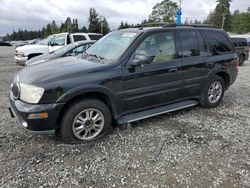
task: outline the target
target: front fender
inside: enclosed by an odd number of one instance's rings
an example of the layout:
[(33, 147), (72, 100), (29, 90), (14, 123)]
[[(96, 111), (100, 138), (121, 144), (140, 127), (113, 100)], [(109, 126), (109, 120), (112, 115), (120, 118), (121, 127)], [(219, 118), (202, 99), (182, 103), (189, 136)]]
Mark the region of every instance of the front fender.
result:
[(58, 103), (67, 102), (77, 96), (86, 94), (91, 93), (97, 93), (106, 96), (110, 100), (110, 104), (112, 108), (112, 111), (114, 114), (116, 116), (118, 112), (118, 107), (120, 103), (118, 99), (115, 95), (113, 91), (111, 89), (101, 86), (87, 85), (83, 85), (85, 86), (80, 86), (72, 89), (68, 91), (58, 98), (56, 102)]

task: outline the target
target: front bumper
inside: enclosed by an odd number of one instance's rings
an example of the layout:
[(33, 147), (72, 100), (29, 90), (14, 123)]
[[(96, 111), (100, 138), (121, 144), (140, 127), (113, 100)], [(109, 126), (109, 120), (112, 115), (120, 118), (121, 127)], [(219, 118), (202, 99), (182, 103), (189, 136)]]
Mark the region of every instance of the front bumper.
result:
[[(11, 113), (11, 115), (15, 117), (19, 125), (24, 128), (34, 133), (43, 134), (54, 134), (57, 127), (56, 123), (59, 116), (61, 110), (64, 104), (65, 103), (45, 104), (30, 104), (23, 102), (22, 101), (13, 99), (14, 98), (10, 96), (10, 107), (9, 109)], [(28, 118), (30, 114), (33, 114), (40, 113), (43, 112), (48, 113), (48, 118), (30, 119)]]
[(16, 55), (15, 54), (14, 58), (16, 62), (17, 63), (23, 65), (25, 65), (25, 63), (28, 59), (28, 57), (27, 56), (21, 57), (20, 57)]

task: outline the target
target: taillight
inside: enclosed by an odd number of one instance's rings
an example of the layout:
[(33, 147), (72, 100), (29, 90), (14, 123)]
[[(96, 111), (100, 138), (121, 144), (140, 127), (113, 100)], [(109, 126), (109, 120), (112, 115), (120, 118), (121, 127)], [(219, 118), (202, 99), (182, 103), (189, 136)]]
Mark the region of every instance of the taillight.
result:
[(246, 51), (250, 52), (250, 47), (246, 47), (245, 50)]

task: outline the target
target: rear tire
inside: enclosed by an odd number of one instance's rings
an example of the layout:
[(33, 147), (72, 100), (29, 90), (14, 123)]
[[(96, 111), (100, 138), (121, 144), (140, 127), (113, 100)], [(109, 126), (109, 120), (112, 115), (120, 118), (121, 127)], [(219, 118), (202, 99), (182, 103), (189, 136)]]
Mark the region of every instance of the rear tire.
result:
[(209, 80), (203, 91), (204, 92), (202, 98), (200, 102), (201, 106), (209, 108), (213, 108), (217, 106), (221, 101), (224, 95), (225, 89), (225, 83), (223, 79), (219, 76), (216, 75), (209, 79)]
[(67, 143), (78, 143), (89, 142), (98, 140), (106, 135), (110, 129), (111, 125), (111, 113), (108, 107), (102, 102), (98, 100), (94, 99), (86, 99), (84, 100), (77, 101), (70, 106), (64, 113), (60, 129), (61, 135), (63, 140)]

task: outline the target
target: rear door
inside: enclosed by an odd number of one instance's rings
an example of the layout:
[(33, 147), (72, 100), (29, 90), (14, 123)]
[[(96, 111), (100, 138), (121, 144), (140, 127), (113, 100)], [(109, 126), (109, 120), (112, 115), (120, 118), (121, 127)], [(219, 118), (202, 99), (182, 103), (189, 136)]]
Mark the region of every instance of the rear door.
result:
[(178, 99), (180, 93), (181, 87), (181, 76), (180, 71), (181, 65), (176, 57), (175, 31), (162, 31), (157, 33), (153, 33), (144, 38), (144, 39), (139, 45), (133, 54), (130, 61), (134, 61), (135, 60), (140, 62), (140, 66), (135, 66), (127, 65), (123, 70), (124, 82), (126, 111), (136, 111), (173, 102)]
[(202, 86), (207, 73), (206, 66), (213, 66), (212, 62), (211, 62), (206, 58), (209, 54), (208, 45), (202, 33), (198, 30), (190, 29), (184, 30), (178, 30), (178, 36), (180, 44), (180, 49), (178, 49), (178, 57), (181, 63), (182, 69), (181, 68), (182, 73), (182, 77), (183, 87), (181, 94), (181, 98), (189, 98), (199, 96), (201, 91)]

